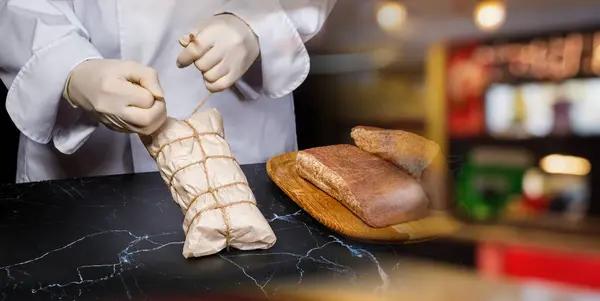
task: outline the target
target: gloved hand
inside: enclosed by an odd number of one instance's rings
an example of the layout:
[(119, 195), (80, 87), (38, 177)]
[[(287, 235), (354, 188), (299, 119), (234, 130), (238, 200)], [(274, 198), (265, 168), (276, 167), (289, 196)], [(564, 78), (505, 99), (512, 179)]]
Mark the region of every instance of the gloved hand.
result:
[(202, 72), (207, 89), (212, 92), (219, 92), (232, 86), (250, 67), (259, 56), (259, 47), (258, 38), (246, 23), (234, 15), (228, 14), (215, 16), (199, 25), (193, 33), (180, 38), (179, 43), (185, 48), (176, 59), (178, 67), (183, 68), (193, 64)]
[(86, 61), (78, 65), (70, 74), (65, 87), (63, 95), (73, 107), (78, 107), (94, 113), (99, 117), (100, 121), (113, 130), (126, 133), (137, 133), (143, 135), (149, 135), (159, 128), (167, 118), (166, 106), (157, 73), (154, 69), (129, 61), (96, 59)]

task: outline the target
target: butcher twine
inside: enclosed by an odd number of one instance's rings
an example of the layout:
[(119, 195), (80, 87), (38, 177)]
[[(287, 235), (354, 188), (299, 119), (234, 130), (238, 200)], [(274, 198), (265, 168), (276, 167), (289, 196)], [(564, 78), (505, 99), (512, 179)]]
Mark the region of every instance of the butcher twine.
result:
[[(196, 129), (188, 120), (184, 120), (187, 126), (193, 131), (193, 135), (179, 138), (169, 142), (164, 145), (160, 146), (158, 151), (152, 155), (157, 162), (158, 156), (162, 153), (165, 147), (178, 142), (189, 139), (193, 139), (198, 145), (203, 156), (203, 159), (183, 166), (174, 171), (167, 183), (170, 191), (178, 192), (172, 189), (172, 184), (177, 173), (182, 170), (191, 166), (201, 164), (203, 168), (208, 189), (192, 199), (185, 209), (185, 217), (189, 210), (199, 198), (207, 194), (211, 194), (215, 204), (202, 209), (195, 214), (187, 223), (184, 220), (184, 226), (186, 235), (194, 221), (202, 215), (202, 213), (213, 210), (220, 210), (223, 218), (226, 229), (226, 245), (229, 249), (231, 236), (230, 232), (231, 230), (230, 220), (225, 208), (244, 203), (255, 205), (255, 203), (247, 200), (233, 202), (226, 204), (221, 204), (218, 200), (216, 194), (219, 190), (237, 185), (244, 185), (248, 186), (248, 182), (235, 182), (216, 187), (211, 187), (206, 163), (208, 159), (230, 159), (237, 163), (236, 159), (231, 156), (208, 156), (202, 144), (200, 136), (217, 135), (220, 133), (214, 132), (198, 133)], [(212, 95), (212, 93), (205, 97), (193, 112), (192, 115), (196, 113), (208, 100)]]

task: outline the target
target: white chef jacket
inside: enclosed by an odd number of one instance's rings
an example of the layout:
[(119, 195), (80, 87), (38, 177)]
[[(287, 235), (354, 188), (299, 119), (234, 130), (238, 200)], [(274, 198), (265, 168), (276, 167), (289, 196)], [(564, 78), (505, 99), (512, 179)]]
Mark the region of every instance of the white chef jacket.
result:
[(69, 72), (84, 60), (98, 58), (131, 60), (157, 69), (164, 92), (169, 116), (180, 119), (187, 117), (208, 93), (201, 73), (193, 66), (183, 69), (176, 68), (176, 59), (182, 48), (178, 43), (179, 38), (190, 31), (201, 21), (219, 13), (231, 13), (245, 21), (258, 36), (261, 58), (236, 84), (237, 92), (232, 89), (213, 95), (203, 108), (217, 108), (223, 116), (226, 140), (230, 143), (234, 155), (241, 164), (264, 162), (272, 156), (297, 149), (292, 91), (304, 81), (309, 71), (309, 59), (304, 43), (319, 31), (336, 0), (72, 0), (0, 0), (0, 79), (9, 87), (5, 108), (21, 133), (16, 181), (20, 183), (53, 179), (155, 171), (156, 166), (137, 136), (113, 132), (101, 125), (86, 112), (71, 108), (61, 95)]

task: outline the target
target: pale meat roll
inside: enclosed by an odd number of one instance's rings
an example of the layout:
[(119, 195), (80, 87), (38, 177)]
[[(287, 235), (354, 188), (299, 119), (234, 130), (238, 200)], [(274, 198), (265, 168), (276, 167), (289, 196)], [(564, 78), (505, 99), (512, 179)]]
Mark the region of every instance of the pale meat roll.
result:
[(233, 156), (229, 145), (224, 138), (222, 118), (216, 109), (195, 113), (184, 121), (169, 118), (161, 128), (150, 137), (143, 139), (149, 152), (155, 159), (162, 177), (169, 187), (173, 198), (185, 215), (183, 226), (186, 236), (183, 252), (185, 258), (204, 256), (214, 254), (229, 246), (241, 250), (267, 249), (274, 245), (276, 238), (269, 224), (256, 206), (256, 200), (244, 174)]

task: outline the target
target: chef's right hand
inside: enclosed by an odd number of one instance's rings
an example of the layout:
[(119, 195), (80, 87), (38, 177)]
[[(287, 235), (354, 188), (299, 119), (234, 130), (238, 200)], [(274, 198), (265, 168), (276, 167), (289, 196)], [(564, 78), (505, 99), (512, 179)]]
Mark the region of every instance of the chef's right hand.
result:
[(163, 95), (163, 91), (160, 85), (157, 72), (152, 68), (129, 61), (101, 59), (95, 59), (83, 62), (73, 69), (65, 86), (63, 96), (75, 107), (79, 107), (96, 114), (102, 123), (112, 130), (127, 133), (137, 133), (143, 135), (150, 135), (162, 125), (167, 117), (166, 106)]

